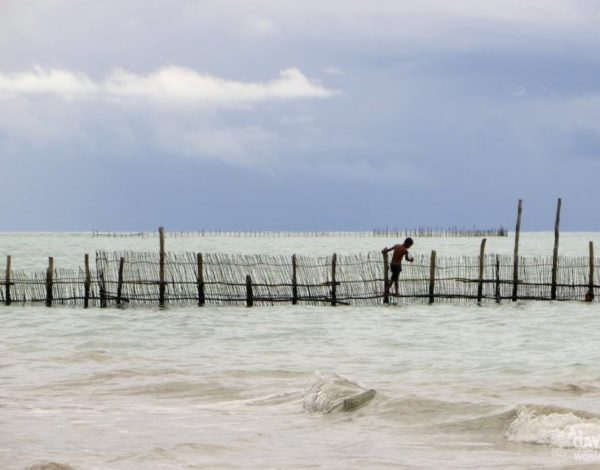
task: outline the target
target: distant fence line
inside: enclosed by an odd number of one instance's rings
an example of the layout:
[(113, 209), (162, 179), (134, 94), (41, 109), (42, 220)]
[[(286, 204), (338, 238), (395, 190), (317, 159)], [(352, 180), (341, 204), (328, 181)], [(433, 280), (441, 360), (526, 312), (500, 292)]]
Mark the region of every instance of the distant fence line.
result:
[[(313, 238), (318, 237), (341, 238), (398, 237), (438, 237), (442, 238), (449, 237), (503, 237), (508, 236), (508, 231), (502, 227), (491, 229), (473, 229), (454, 227), (447, 228), (435, 227), (422, 227), (410, 229), (388, 228), (374, 229), (370, 231), (231, 231), (209, 230), (191, 231), (169, 232), (171, 238), (220, 237), (253, 238)], [(92, 231), (92, 238), (116, 238), (127, 237), (150, 238), (159, 236), (159, 231), (139, 232), (110, 232)]]
[[(599, 260), (586, 257), (559, 257), (556, 282), (552, 283), (554, 261), (552, 257), (520, 257), (518, 261), (518, 280), (513, 279), (514, 260), (512, 255), (489, 255), (470, 257), (437, 257), (435, 253), (415, 256), (415, 261), (405, 267), (400, 280), (400, 295), (395, 299), (384, 287), (388, 274), (386, 257), (378, 252), (358, 255), (338, 255), (318, 257), (294, 256), (179, 253), (104, 252), (97, 251), (94, 266), (85, 266), (77, 270), (56, 268), (51, 258), (48, 270), (30, 273), (12, 269), (4, 282), (0, 282), (0, 301), (5, 304), (21, 302), (40, 302), (49, 305), (65, 304), (104, 307), (131, 304), (180, 304), (191, 303), (197, 305), (273, 305), (282, 303), (320, 305), (376, 305), (395, 300), (399, 302), (478, 301), (531, 300), (551, 300), (554, 288), (555, 300), (583, 300), (587, 292), (599, 288)], [(517, 297), (513, 298), (513, 286), (517, 287)]]

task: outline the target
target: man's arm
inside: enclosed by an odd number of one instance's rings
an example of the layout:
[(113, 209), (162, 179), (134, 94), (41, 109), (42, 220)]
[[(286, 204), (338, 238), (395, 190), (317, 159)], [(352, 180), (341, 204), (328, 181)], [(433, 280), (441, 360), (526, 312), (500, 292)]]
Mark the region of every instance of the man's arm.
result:
[(393, 246), (389, 248), (387, 248), (387, 247), (382, 250), (382, 253), (387, 253), (393, 250), (398, 246), (396, 245)]

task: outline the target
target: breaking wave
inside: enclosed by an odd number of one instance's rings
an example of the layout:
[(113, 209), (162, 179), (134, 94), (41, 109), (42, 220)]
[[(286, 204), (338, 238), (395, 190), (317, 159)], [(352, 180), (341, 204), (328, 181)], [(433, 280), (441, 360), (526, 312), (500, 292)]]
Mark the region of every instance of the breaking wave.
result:
[(328, 375), (324, 375), (317, 373), (311, 384), (305, 389), (303, 405), (305, 411), (311, 413), (331, 413), (337, 411), (351, 411), (360, 408), (368, 403), (375, 397), (376, 393), (375, 389), (369, 389), (351, 380), (336, 374)]
[(534, 406), (526, 405), (517, 408), (515, 417), (509, 424), (505, 432), (505, 438), (512, 442), (545, 445), (564, 448), (600, 450), (600, 417), (586, 413), (562, 408)]

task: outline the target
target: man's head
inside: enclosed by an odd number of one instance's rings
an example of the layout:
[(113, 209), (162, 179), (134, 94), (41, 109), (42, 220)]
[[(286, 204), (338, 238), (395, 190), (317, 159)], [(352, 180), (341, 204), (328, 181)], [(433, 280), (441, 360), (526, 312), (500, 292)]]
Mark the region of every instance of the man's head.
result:
[(403, 244), (406, 248), (410, 248), (413, 244), (414, 243), (412, 238), (411, 237), (407, 237), (404, 242)]

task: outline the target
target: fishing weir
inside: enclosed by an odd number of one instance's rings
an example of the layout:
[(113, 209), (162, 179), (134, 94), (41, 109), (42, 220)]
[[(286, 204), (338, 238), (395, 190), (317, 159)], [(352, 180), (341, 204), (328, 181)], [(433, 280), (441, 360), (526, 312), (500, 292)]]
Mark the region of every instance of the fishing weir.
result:
[[(483, 229), (452, 227), (448, 228), (437, 227), (401, 228), (380, 228), (369, 231), (238, 231), (208, 230), (177, 232), (169, 232), (169, 237), (173, 238), (222, 237), (245, 238), (369, 238), (376, 237), (385, 238), (396, 237), (440, 238), (461, 237), (508, 237), (508, 230), (501, 226), (497, 228)], [(145, 232), (112, 232), (92, 231), (92, 238), (151, 238), (160, 236), (159, 231)]]
[(389, 279), (388, 253), (375, 252), (356, 255), (333, 255), (324, 257), (260, 255), (241, 255), (217, 253), (168, 252), (165, 248), (166, 236), (162, 228), (158, 231), (159, 249), (155, 252), (115, 252), (97, 251), (93, 260), (85, 253), (82, 267), (77, 270), (65, 269), (55, 266), (52, 256), (45, 271), (30, 273), (13, 269), (11, 256), (6, 257), (5, 276), (0, 283), (0, 302), (5, 305), (20, 303), (43, 303), (48, 306), (59, 305), (79, 305), (85, 308), (133, 305), (175, 305), (179, 304), (248, 306), (285, 304), (332, 305), (372, 305), (394, 303), (431, 303), (443, 301), (492, 302), (527, 300), (581, 301), (593, 294), (598, 285), (600, 260), (594, 256), (594, 246), (590, 240), (587, 256), (567, 257), (558, 255), (561, 199), (557, 207), (553, 256), (523, 257), (518, 253), (522, 206), (519, 200), (514, 255), (487, 254), (485, 250), (487, 238), (482, 239), (479, 253), (473, 256), (451, 257), (438, 257), (435, 250), (428, 254), (416, 255), (401, 277), (399, 296), (393, 295), (385, 289)]

